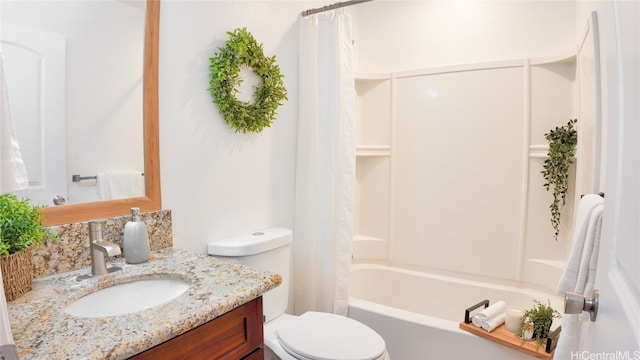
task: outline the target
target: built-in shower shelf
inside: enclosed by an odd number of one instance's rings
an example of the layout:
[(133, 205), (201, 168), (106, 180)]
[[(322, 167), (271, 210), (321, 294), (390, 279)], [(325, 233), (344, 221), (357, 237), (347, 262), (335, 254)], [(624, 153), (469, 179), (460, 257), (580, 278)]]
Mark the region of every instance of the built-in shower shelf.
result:
[(356, 147), (356, 156), (361, 157), (369, 157), (386, 156), (390, 156), (390, 146), (382, 145), (360, 145)]
[(545, 345), (538, 347), (534, 340), (524, 341), (517, 337), (514, 333), (507, 330), (504, 324), (501, 325), (491, 332), (475, 326), (471, 323), (467, 323), (461, 322), (459, 326), (462, 330), (469, 332), (473, 334), (494, 342), (526, 354), (539, 359), (553, 359), (553, 349), (549, 354), (545, 350)]
[(355, 73), (354, 76), (357, 82), (358, 81), (368, 81), (374, 80), (372, 81), (388, 80), (392, 77), (390, 72), (383, 72), (381, 73)]
[(352, 244), (352, 251), (353, 259), (386, 259), (388, 255), (388, 244), (387, 240), (380, 238), (362, 235), (355, 235)]

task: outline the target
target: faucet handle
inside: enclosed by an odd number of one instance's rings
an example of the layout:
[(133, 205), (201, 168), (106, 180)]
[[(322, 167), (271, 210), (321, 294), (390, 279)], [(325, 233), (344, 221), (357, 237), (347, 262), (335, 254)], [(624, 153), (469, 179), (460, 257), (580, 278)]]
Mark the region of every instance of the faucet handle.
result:
[(102, 240), (102, 225), (107, 221), (105, 220), (93, 220), (88, 223), (89, 229), (89, 237), (90, 241), (98, 240)]

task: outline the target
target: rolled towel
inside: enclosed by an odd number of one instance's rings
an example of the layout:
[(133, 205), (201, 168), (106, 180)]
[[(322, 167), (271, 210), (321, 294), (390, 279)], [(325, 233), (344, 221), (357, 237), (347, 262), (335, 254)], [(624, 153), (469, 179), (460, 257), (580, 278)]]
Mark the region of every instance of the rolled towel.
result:
[(486, 308), (479, 313), (473, 317), (477, 317), (479, 321), (483, 322), (487, 320), (487, 319), (491, 319), (496, 317), (501, 314), (505, 313), (507, 308), (507, 304), (501, 300)]
[(506, 315), (503, 311), (503, 313), (497, 315), (496, 317), (485, 320), (482, 324), (482, 328), (487, 331), (490, 332), (492, 331), (505, 322)]
[(477, 316), (479, 314), (476, 314), (471, 318), (472, 322), (473, 325), (477, 327), (481, 328), (482, 326), (483, 321)]
[(488, 331), (492, 331), (493, 330), (505, 321), (506, 316), (505, 313), (507, 308), (507, 304), (503, 301), (499, 301), (486, 308), (477, 314), (472, 317), (472, 323), (477, 327), (483, 328)]

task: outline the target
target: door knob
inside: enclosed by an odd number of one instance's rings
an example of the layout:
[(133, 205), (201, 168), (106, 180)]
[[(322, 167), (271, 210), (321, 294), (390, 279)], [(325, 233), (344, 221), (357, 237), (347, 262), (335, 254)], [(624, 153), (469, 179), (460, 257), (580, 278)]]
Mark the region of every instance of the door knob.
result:
[(56, 195), (53, 199), (53, 201), (54, 205), (59, 206), (59, 205), (63, 205), (66, 203), (66, 199), (62, 196), (60, 195)]
[(591, 321), (595, 321), (597, 316), (599, 299), (599, 294), (598, 290), (594, 290), (591, 297), (586, 297), (581, 294), (569, 291), (565, 292), (564, 303), (565, 306), (564, 311), (565, 314), (578, 314), (584, 311), (589, 312)]

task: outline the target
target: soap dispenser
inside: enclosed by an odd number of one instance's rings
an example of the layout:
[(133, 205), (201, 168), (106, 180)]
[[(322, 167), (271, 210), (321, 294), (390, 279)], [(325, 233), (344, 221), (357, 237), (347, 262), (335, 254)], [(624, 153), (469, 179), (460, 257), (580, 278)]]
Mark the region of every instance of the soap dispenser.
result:
[(131, 209), (131, 220), (127, 222), (124, 229), (123, 244), (123, 249), (126, 262), (132, 264), (142, 263), (148, 260), (150, 253), (150, 246), (146, 224), (140, 220), (139, 208), (135, 207)]

